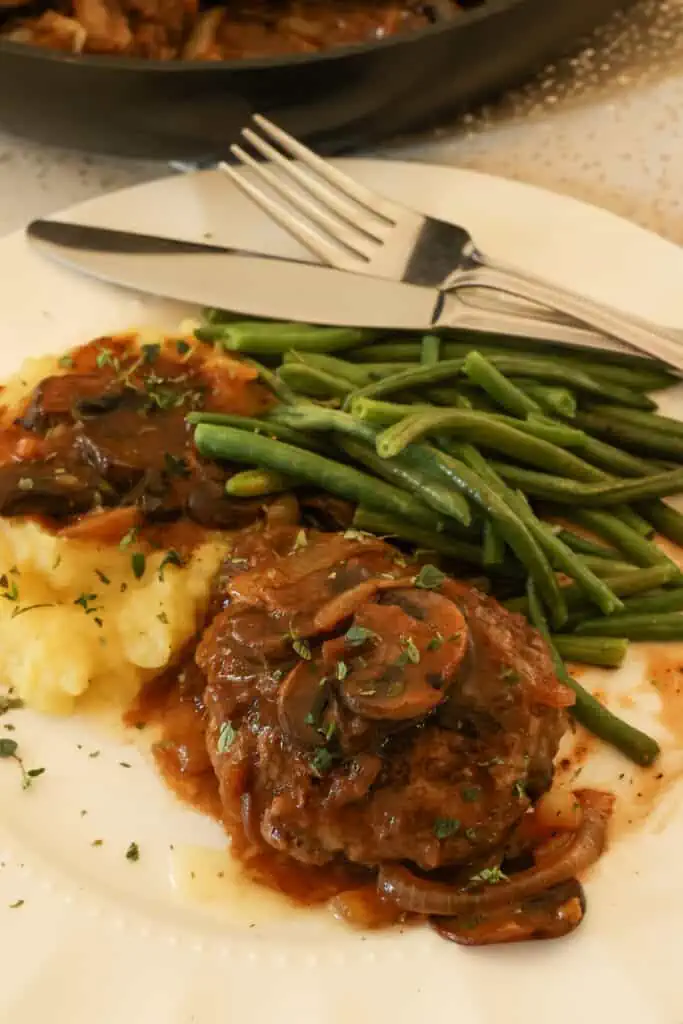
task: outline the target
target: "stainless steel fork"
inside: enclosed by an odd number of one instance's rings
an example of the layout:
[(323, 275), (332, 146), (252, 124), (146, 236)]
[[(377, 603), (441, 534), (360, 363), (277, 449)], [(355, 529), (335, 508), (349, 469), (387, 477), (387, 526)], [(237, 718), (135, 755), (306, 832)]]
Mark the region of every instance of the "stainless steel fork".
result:
[[(230, 147), (238, 162), (251, 168), (254, 176), (245, 176), (235, 166), (222, 162), (218, 167), (267, 214), (325, 264), (347, 271), (427, 286), (464, 298), (472, 289), (497, 297), (493, 308), (550, 324), (571, 325), (620, 341), (683, 371), (683, 334), (624, 313), (485, 256), (465, 228), (418, 213), (380, 195), (346, 175), (258, 113), (252, 119), (262, 134), (245, 126), (241, 136), (266, 162), (257, 159), (238, 144)], [(499, 301), (501, 295), (514, 298), (516, 305)]]

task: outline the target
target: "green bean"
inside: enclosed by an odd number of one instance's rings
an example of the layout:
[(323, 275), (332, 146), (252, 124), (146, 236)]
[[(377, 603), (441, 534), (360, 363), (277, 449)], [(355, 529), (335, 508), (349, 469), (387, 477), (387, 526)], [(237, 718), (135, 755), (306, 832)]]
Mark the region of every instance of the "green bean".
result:
[(657, 413), (634, 410), (627, 410), (601, 405), (593, 405), (590, 410), (593, 414), (608, 416), (615, 420), (631, 425), (636, 425), (646, 429), (663, 432), (668, 435), (683, 439), (683, 422)]
[(435, 335), (425, 335), (422, 340), (420, 352), (420, 360), (421, 364), (426, 366), (433, 365), (439, 362), (440, 356), (440, 348), (441, 342), (439, 336)]
[(670, 559), (654, 544), (643, 538), (624, 523), (608, 512), (595, 509), (575, 509), (571, 513), (569, 518), (606, 540), (623, 553), (635, 564), (641, 566), (650, 566), (664, 563), (673, 565)]
[[(492, 519), (502, 540), (511, 548), (536, 582), (543, 601), (550, 611), (553, 622), (556, 626), (566, 620), (566, 608), (557, 581), (545, 554), (527, 525), (496, 490), (484, 478), (461, 461), (450, 456), (444, 456), (443, 469), (448, 479)], [(615, 600), (617, 608), (621, 603)]]
[(683, 610), (683, 586), (669, 590), (657, 590), (643, 596), (632, 598), (624, 602), (623, 614), (631, 615), (636, 614), (669, 613)]
[(283, 363), (277, 371), (277, 376), (299, 394), (319, 398), (327, 398), (332, 397), (345, 398), (353, 389), (354, 385), (340, 376), (332, 374), (327, 371), (301, 363)]
[(595, 735), (616, 748), (639, 765), (650, 766), (659, 755), (660, 749), (656, 741), (639, 730), (620, 719), (600, 703), (569, 674), (558, 652), (554, 646), (535, 588), (533, 581), (529, 581), (527, 592), (531, 622), (546, 640), (555, 668), (559, 680), (569, 686), (574, 692), (576, 699), (571, 711), (574, 717), (586, 728)]
[(617, 668), (622, 665), (628, 651), (629, 643), (627, 639), (614, 637), (596, 637), (588, 636), (584, 637), (562, 634), (552, 636), (553, 645), (564, 660), (607, 668)]
[(487, 393), (492, 400), (513, 416), (523, 420), (531, 414), (538, 414), (542, 412), (541, 406), (527, 394), (510, 381), (478, 351), (473, 351), (465, 358), (463, 369), (469, 379)]
[(361, 387), (370, 382), (371, 378), (367, 370), (363, 367), (339, 358), (321, 353), (303, 352), (296, 350), (284, 352), (283, 364), (300, 363), (334, 374), (351, 383), (356, 387)]
[[(428, 388), (424, 390), (422, 400), (426, 399), (438, 406), (472, 409), (492, 414), (496, 414), (498, 410), (485, 393), (466, 384), (458, 383), (458, 387), (440, 387)], [(418, 402), (420, 397), (418, 392)]]
[(575, 395), (567, 388), (543, 384), (524, 378), (515, 379), (515, 385), (539, 404), (546, 414), (570, 419), (575, 416), (577, 407)]
[(635, 641), (683, 641), (683, 615), (675, 613), (650, 613), (646, 614), (617, 615), (599, 619), (585, 620), (576, 627), (576, 634), (589, 636), (622, 637)]
[(608, 578), (616, 574), (626, 573), (637, 568), (635, 564), (588, 554), (579, 556), (581, 563), (602, 579)]
[(292, 478), (277, 471), (265, 469), (251, 469), (237, 473), (227, 480), (225, 490), (228, 495), (235, 497), (249, 498), (264, 496), (292, 489), (296, 485)]
[(205, 324), (215, 325), (219, 324), (224, 325), (240, 319), (239, 315), (232, 312), (215, 307), (207, 307), (202, 310), (202, 319)]
[(242, 357), (242, 362), (256, 370), (260, 381), (279, 398), (281, 402), (288, 404), (296, 404), (299, 400), (291, 388), (272, 371), (256, 360), (246, 357)]
[[(465, 527), (471, 523), (471, 513), (468, 503), (461, 493), (454, 492), (440, 481), (442, 474), (441, 462), (446, 457), (427, 445), (415, 445), (399, 458), (384, 461), (384, 465), (375, 467), (376, 471), (410, 490), (417, 490), (428, 504), (442, 513), (455, 519)], [(307, 405), (295, 407), (281, 407), (270, 414), (274, 419), (296, 429), (328, 432), (332, 431), (355, 438), (365, 444), (376, 445), (376, 436), (372, 428), (344, 412)]]
[[(585, 442), (582, 446), (582, 456), (589, 462), (615, 475), (629, 477), (638, 477), (646, 475), (655, 471), (650, 463), (601, 440), (594, 437), (584, 431)], [(576, 419), (572, 425), (576, 425)]]
[(230, 426), (271, 437), (303, 448), (320, 451), (325, 450), (317, 437), (311, 437), (281, 424), (266, 420), (223, 413), (193, 412), (186, 416), (187, 422), (194, 425), (202, 423), (224, 426)]
[(644, 511), (657, 531), (665, 537), (677, 544), (683, 546), (683, 515), (676, 509), (663, 502), (654, 502), (647, 505)]
[(617, 443), (621, 448), (662, 457), (666, 459), (671, 458), (678, 462), (683, 461), (683, 439), (675, 435), (668, 435), (662, 431), (649, 429), (635, 424), (632, 425), (594, 412), (578, 412), (575, 420), (575, 424), (587, 432)]
[[(641, 594), (671, 582), (676, 574), (676, 567), (672, 564), (667, 565), (663, 564), (646, 568), (632, 570), (618, 575), (606, 577), (605, 581), (609, 586), (612, 592), (620, 598), (624, 598), (634, 594)], [(563, 593), (569, 610), (573, 612), (585, 607), (585, 595), (583, 589), (575, 583), (563, 588)], [(516, 597), (503, 602), (508, 610), (526, 614), (528, 610), (528, 597)]]
[(422, 529), (411, 522), (369, 509), (363, 506), (358, 506), (354, 514), (353, 525), (356, 529), (384, 536), (394, 536), (409, 542), (424, 550), (431, 550), (459, 561), (478, 566), (483, 567), (482, 550), (480, 546), (453, 538), (444, 533)]
[(417, 410), (432, 410), (431, 406), (427, 404), (421, 405), (386, 402), (379, 400), (360, 398), (353, 398), (350, 407), (350, 412), (356, 419), (378, 427), (394, 423), (413, 413)]
[(602, 380), (624, 386), (634, 390), (648, 392), (666, 389), (677, 383), (678, 379), (675, 374), (664, 370), (633, 369), (629, 367), (623, 367), (590, 363), (586, 368), (595, 379)]
[(487, 567), (500, 565), (503, 562), (505, 553), (505, 545), (498, 533), (492, 520), (488, 519), (484, 521), (482, 551), (483, 549), (483, 564)]
[(476, 449), (469, 445), (460, 445), (454, 450), (467, 464), (482, 476), (486, 481), (516, 513), (549, 559), (553, 567), (576, 579), (586, 596), (602, 610), (605, 614), (609, 614), (621, 608), (621, 603), (609, 586), (605, 583), (557, 537), (550, 526), (537, 518), (522, 495), (510, 490)]
[(194, 333), (199, 340), (222, 344), (225, 349), (259, 355), (277, 355), (291, 349), (326, 353), (353, 348), (372, 339), (376, 332), (361, 329), (341, 327), (323, 327), (297, 323), (243, 321), (224, 324), (217, 324), (201, 327)]
[[(576, 456), (555, 445), (520, 430), (515, 421), (514, 427), (484, 414), (472, 411), (435, 409), (431, 411), (418, 411), (400, 421), (382, 433), (378, 439), (378, 452), (384, 457), (392, 457), (407, 446), (428, 434), (452, 432), (475, 438), (478, 445), (504, 452), (514, 458), (556, 472), (562, 472), (573, 479), (592, 481), (602, 481), (606, 475)], [(352, 399), (351, 409), (357, 408), (358, 399)]]
[[(653, 380), (662, 388), (677, 382), (678, 377), (662, 363), (649, 357), (586, 346), (570, 345), (533, 339), (524, 339), (485, 332), (459, 331), (456, 336), (461, 340), (452, 340), (454, 335), (443, 333), (442, 338), (442, 359), (456, 359), (464, 357), (472, 350), (477, 350), (488, 356), (513, 354), (536, 359), (545, 359), (556, 364), (566, 361), (572, 364), (578, 363), (589, 372), (608, 371), (615, 367), (627, 370), (631, 376), (620, 378), (620, 382), (630, 381), (627, 386), (635, 387), (638, 380), (646, 380), (645, 390), (649, 390)], [(383, 342), (370, 346), (364, 346), (353, 351), (352, 358), (364, 362), (380, 359), (387, 361), (419, 361), (420, 342), (407, 341), (403, 342)]]
[(443, 530), (443, 522), (417, 498), (364, 473), (357, 469), (282, 442), (231, 427), (200, 423), (195, 429), (195, 445), (204, 457), (235, 462), (292, 474), (302, 481), (318, 486), (338, 496), (406, 519), (430, 530)]
[[(675, 495), (683, 492), (683, 468), (642, 478), (602, 483), (586, 483), (496, 462), (493, 466), (507, 482), (535, 497), (559, 503), (595, 508), (606, 507)], [(379, 439), (383, 452), (388, 446), (384, 440), (390, 432), (386, 431)], [(400, 451), (396, 444), (392, 444), (391, 451)]]
[(555, 532), (559, 539), (575, 552), (582, 555), (590, 555), (602, 558), (608, 560), (620, 561), (620, 555), (615, 549), (588, 539), (566, 528), (560, 528)]

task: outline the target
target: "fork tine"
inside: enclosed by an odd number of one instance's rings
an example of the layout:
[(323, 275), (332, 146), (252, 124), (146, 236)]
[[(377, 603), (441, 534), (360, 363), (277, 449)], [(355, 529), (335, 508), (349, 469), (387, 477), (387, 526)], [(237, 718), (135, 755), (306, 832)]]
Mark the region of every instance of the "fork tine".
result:
[(299, 213), (308, 218), (341, 246), (360, 259), (368, 261), (371, 253), (365, 251), (363, 243), (367, 245), (368, 241), (358, 229), (351, 227), (332, 216), (313, 202), (304, 194), (300, 194), (290, 188), (286, 182), (273, 172), (269, 165), (259, 162), (237, 145), (231, 145), (231, 152), (243, 163), (251, 167), (257, 176), (267, 183), (274, 191), (280, 195)]
[(253, 201), (289, 234), (293, 236), (308, 250), (329, 266), (351, 270), (357, 269), (357, 262), (341, 246), (330, 241), (303, 219), (293, 214), (283, 205), (269, 196), (226, 162), (219, 162), (218, 169), (224, 173), (233, 181), (237, 188), (249, 197)]
[(268, 160), (279, 167), (305, 191), (311, 193), (319, 202), (333, 210), (341, 218), (350, 225), (378, 242), (383, 242), (376, 216), (372, 214), (372, 221), (366, 217), (362, 224), (358, 219), (363, 217), (365, 211), (359, 210), (358, 205), (348, 200), (338, 191), (331, 188), (324, 182), (284, 155), (267, 141), (249, 128), (243, 128), (241, 134), (256, 150)]
[(325, 180), (339, 189), (371, 212), (393, 225), (402, 211), (395, 205), (340, 171), (262, 115), (254, 113), (253, 120), (269, 137), (277, 142), (286, 151), (314, 170)]

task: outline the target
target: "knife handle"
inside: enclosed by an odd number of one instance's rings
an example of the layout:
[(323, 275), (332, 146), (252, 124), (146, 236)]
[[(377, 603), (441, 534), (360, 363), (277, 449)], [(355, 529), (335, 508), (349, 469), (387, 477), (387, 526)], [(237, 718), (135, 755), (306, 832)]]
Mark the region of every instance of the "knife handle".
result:
[(464, 268), (453, 272), (442, 287), (457, 292), (472, 288), (491, 290), (536, 304), (556, 314), (570, 317), (579, 326), (620, 341), (637, 350), (658, 359), (683, 372), (683, 334), (657, 325), (548, 282), (543, 279), (497, 262), (491, 261), (475, 253)]

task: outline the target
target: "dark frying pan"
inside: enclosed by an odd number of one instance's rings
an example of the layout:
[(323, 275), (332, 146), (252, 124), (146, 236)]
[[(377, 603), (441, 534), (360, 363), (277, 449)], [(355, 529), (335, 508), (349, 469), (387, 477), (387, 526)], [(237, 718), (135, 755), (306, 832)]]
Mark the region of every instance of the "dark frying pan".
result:
[(387, 39), (310, 55), (224, 62), (171, 62), (92, 56), (76, 57), (8, 42), (0, 42), (0, 127), (48, 143), (122, 156), (168, 160), (207, 161), (222, 155), (253, 109), (270, 115), (286, 128), (329, 153), (367, 144), (395, 134), (416, 130), (522, 79), (629, 0), (492, 0), (447, 22)]

